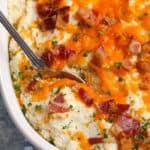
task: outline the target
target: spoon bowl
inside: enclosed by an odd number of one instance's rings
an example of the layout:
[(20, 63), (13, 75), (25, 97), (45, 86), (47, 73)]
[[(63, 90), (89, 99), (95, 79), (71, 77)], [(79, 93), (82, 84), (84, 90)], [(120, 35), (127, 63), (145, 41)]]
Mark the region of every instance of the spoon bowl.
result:
[(68, 78), (72, 80), (76, 80), (78, 82), (82, 82), (83, 84), (84, 80), (82, 78), (69, 72), (58, 70), (53, 70), (49, 69), (42, 59), (35, 55), (28, 45), (26, 43), (15, 29), (9, 22), (2, 12), (0, 10), (0, 21), (1, 23), (14, 39), (18, 44), (24, 52), (24, 53), (28, 58), (34, 67), (39, 71), (39, 70), (48, 74), (49, 77), (64, 78)]

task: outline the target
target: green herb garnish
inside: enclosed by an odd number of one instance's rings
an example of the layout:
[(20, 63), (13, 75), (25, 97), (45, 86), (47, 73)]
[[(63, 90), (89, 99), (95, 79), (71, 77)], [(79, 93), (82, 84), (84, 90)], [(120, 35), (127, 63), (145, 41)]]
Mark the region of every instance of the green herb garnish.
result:
[(73, 109), (73, 105), (70, 105), (69, 107), (72, 111)]
[(63, 126), (62, 129), (68, 129), (70, 124)]
[(117, 69), (120, 69), (122, 65), (122, 63), (121, 62), (117, 62), (114, 64)]
[(28, 107), (32, 106), (32, 103), (28, 103)]
[(24, 79), (24, 75), (23, 72), (19, 72), (18, 75), (21, 81), (22, 80)]
[(25, 116), (26, 113), (26, 108), (24, 104), (22, 107), (22, 111)]
[(107, 32), (104, 30), (100, 30), (102, 31), (98, 31), (99, 36), (100, 35), (103, 35)]
[(53, 46), (55, 46), (59, 43), (58, 42), (57, 40), (53, 40), (52, 43)]
[(149, 129), (150, 125), (150, 121), (148, 119), (148, 121), (143, 123), (142, 126), (143, 130), (146, 131), (148, 127)]
[(20, 86), (18, 84), (14, 84), (14, 87), (15, 91), (20, 92), (21, 90)]
[(54, 92), (54, 94), (58, 94), (60, 92), (61, 88), (62, 87), (58, 87)]
[(41, 111), (42, 110), (42, 106), (40, 105), (36, 105), (35, 108), (36, 111)]
[(94, 146), (94, 150), (101, 150), (101, 146), (97, 144), (97, 145)]
[(41, 73), (36, 73), (38, 74), (35, 74), (33, 78), (37, 79), (37, 78), (41, 79), (42, 77)]
[(107, 135), (105, 128), (103, 132), (103, 137), (106, 138), (108, 138), (108, 133)]
[(132, 148), (132, 150), (138, 150), (138, 145), (134, 145)]
[(73, 37), (73, 41), (76, 42), (78, 41), (80, 37), (80, 33), (76, 32), (78, 33), (75, 33)]
[(118, 81), (121, 82), (123, 81), (123, 78), (122, 77), (118, 77)]
[(113, 123), (113, 119), (112, 118), (109, 118), (105, 120), (109, 122), (109, 123)]
[(141, 133), (142, 134), (137, 134), (135, 137), (135, 139), (140, 139), (138, 140), (142, 139), (141, 140), (145, 139), (145, 135)]

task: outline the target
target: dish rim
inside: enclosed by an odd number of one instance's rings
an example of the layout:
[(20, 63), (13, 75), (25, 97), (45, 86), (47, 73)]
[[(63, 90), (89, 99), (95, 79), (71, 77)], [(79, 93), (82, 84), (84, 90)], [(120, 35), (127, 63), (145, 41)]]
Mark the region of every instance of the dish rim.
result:
[[(16, 126), (21, 132), (36, 148), (44, 150), (58, 150), (57, 148), (48, 142), (37, 133), (28, 122), (23, 114), (21, 110), (17, 99), (15, 93), (12, 82), (11, 77), (9, 65), (8, 45), (9, 41), (8, 39), (8, 35), (7, 31), (3, 28), (1, 24), (0, 25), (0, 35), (4, 38), (0, 38), (0, 51), (1, 49), (0, 56), (0, 88), (1, 94), (3, 98), (3, 101), (9, 115)], [(7, 8), (7, 0), (0, 0), (0, 10), (7, 16), (8, 11)]]

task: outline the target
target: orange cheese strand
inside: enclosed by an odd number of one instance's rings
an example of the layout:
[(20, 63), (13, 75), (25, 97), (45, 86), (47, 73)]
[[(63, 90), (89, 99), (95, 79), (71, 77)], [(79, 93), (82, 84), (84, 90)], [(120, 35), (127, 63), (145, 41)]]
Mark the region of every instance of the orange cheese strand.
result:
[(40, 84), (43, 84), (41, 85), (42, 87), (38, 90), (37, 91), (33, 91), (32, 97), (32, 101), (35, 102), (36, 102), (46, 99), (48, 95), (49, 91), (49, 83), (46, 81), (42, 81), (44, 82)]
[(82, 150), (92, 150), (91, 146), (88, 141), (87, 137), (81, 132), (77, 132), (74, 134), (74, 138), (80, 141), (80, 143)]

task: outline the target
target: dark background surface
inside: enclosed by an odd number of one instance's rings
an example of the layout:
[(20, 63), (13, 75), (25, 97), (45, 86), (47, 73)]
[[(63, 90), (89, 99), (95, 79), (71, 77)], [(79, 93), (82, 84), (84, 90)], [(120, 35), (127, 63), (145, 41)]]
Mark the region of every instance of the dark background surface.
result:
[(0, 96), (0, 150), (24, 150), (24, 137), (22, 135), (15, 126), (12, 122), (12, 121), (8, 115), (8, 114), (4, 105), (1, 95)]

